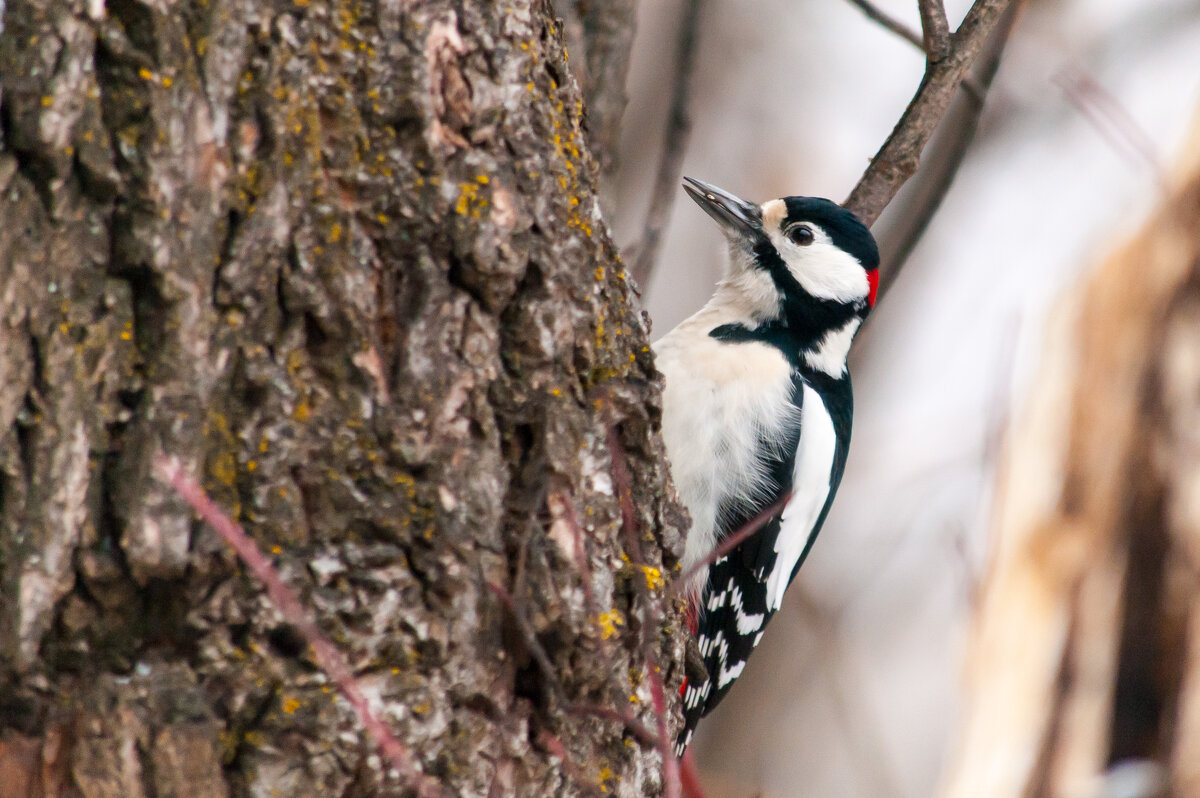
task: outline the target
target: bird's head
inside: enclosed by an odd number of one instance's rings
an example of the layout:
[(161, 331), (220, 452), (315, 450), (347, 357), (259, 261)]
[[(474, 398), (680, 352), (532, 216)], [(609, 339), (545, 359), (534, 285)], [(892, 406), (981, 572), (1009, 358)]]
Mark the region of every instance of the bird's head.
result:
[(756, 205), (712, 185), (692, 178), (684, 178), (686, 192), (721, 226), (731, 246), (733, 279), (743, 275), (748, 286), (756, 286), (760, 292), (775, 290), (781, 304), (835, 306), (864, 318), (874, 305), (878, 283), (879, 253), (870, 230), (851, 212), (827, 199), (791, 196)]

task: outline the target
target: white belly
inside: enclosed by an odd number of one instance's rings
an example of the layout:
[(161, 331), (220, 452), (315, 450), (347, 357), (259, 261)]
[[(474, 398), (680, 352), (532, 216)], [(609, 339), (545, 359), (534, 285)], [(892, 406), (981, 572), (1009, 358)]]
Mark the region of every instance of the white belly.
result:
[[(759, 498), (770, 502), (767, 479), (760, 454), (762, 442), (781, 439), (799, 420), (790, 401), (792, 384), (790, 364), (776, 348), (759, 342), (724, 343), (707, 336), (707, 329), (712, 327), (693, 317), (655, 344), (658, 367), (665, 375), (663, 433), (675, 484), (694, 524), (687, 538), (683, 562), (685, 570), (706, 557), (716, 545), (717, 508), (728, 499)], [(705, 577), (702, 571), (688, 588), (692, 595), (699, 595)]]

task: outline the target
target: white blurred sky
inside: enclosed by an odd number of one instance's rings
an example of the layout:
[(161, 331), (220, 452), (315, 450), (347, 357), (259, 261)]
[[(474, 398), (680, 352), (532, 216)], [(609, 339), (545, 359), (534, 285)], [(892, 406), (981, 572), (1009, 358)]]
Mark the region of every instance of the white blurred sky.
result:
[[(932, 794), (952, 740), (971, 583), (979, 577), (987, 547), (987, 496), (992, 470), (989, 432), (1013, 410), (1037, 358), (1041, 328), (1057, 297), (1142, 219), (1158, 195), (1153, 172), (1107, 141), (1054, 82), (1063, 69), (1079, 69), (1102, 85), (1147, 134), (1166, 165), (1200, 106), (1200, 0), (1032, 0), (1019, 21), (992, 93), (979, 137), (941, 211), (858, 343), (853, 362), (857, 411), (847, 474), (830, 518), (800, 578), (739, 683), (719, 710), (702, 724), (696, 750), (715, 797), (733, 795), (919, 798)], [(683, 171), (756, 201), (786, 193), (844, 198), (910, 98), (922, 74), (920, 55), (841, 0), (710, 0), (701, 33), (693, 93), (694, 132)], [(670, 82), (679, 1), (645, 0), (641, 5), (615, 204), (617, 237), (626, 245), (637, 236), (657, 161)], [(643, 292), (658, 337), (704, 303), (721, 271), (721, 237), (714, 224), (679, 192), (656, 276)], [(881, 0), (879, 5), (918, 26), (915, 0)], [(951, 20), (956, 21), (970, 3), (951, 0)]]

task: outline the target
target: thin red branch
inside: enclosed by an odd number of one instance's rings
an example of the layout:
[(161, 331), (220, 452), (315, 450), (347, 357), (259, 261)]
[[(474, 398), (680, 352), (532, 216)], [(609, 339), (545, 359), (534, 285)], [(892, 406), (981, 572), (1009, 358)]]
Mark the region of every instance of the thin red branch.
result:
[(659, 738), (656, 732), (648, 728), (629, 712), (623, 712), (613, 707), (583, 703), (577, 703), (568, 707), (568, 712), (577, 715), (586, 715), (620, 723), (626, 727), (641, 744), (657, 748), (659, 744)]
[(640, 541), (637, 531), (637, 522), (632, 502), (631, 483), (627, 462), (615, 425), (609, 424), (607, 440), (611, 455), (611, 468), (614, 486), (617, 493), (622, 515), (622, 528), (626, 535), (632, 559), (639, 564), (643, 563)]
[(574, 761), (561, 741), (555, 736), (543, 728), (538, 734), (538, 741), (550, 754), (560, 760), (569, 777), (579, 786), (590, 794), (600, 797), (604, 794), (587, 776)]
[(350, 667), (341, 653), (320, 631), (313, 617), (302, 604), (296, 594), (281, 578), (274, 566), (242, 528), (209, 498), (201, 486), (183, 472), (176, 458), (160, 457), (155, 462), (156, 476), (169, 485), (229, 544), (250, 571), (266, 589), (269, 597), (286, 621), (297, 629), (311, 648), (316, 661), (335, 683), (376, 745), (407, 785), (428, 796), (443, 796), (441, 785), (421, 772), (420, 765), (371, 707)]
[(663, 763), (666, 798), (680, 798), (681, 791), (678, 759), (674, 755), (671, 738), (666, 721), (666, 703), (664, 686), (658, 666), (653, 659), (648, 658), (645, 663), (651, 690), (651, 694), (656, 718), (656, 728), (658, 740), (658, 747)]
[(694, 756), (691, 747), (683, 753), (680, 762), (681, 784), (685, 798), (706, 798), (706, 795), (700, 783)]
[[(635, 580), (649, 616), (648, 622), (642, 625), (644, 659), (650, 685), (657, 732), (658, 747), (662, 760), (666, 798), (680, 798), (680, 778), (678, 761), (674, 755), (672, 742), (668, 727), (666, 699), (660, 670), (652, 641), (645, 636), (645, 628), (659, 629), (662, 623), (661, 600), (653, 596), (640, 580)], [(612, 476), (621, 507), (623, 529), (625, 533), (633, 562), (640, 567), (643, 563), (637, 520), (632, 503), (631, 484), (628, 466), (615, 424), (610, 422), (607, 439), (610, 451)]]
[(728, 554), (735, 548), (755, 533), (775, 516), (783, 511), (792, 495), (789, 491), (777, 501), (757, 514), (736, 531), (727, 537), (702, 560), (692, 565), (675, 580), (671, 589), (677, 592), (684, 590), (690, 578)]
[(563, 520), (569, 527), (573, 538), (575, 551), (572, 560), (574, 566), (581, 579), (586, 603), (590, 611), (595, 611), (597, 606), (593, 586), (593, 576), (589, 562), (585, 535), (576, 515), (574, 504), (568, 494), (552, 494), (548, 500), (552, 514)]

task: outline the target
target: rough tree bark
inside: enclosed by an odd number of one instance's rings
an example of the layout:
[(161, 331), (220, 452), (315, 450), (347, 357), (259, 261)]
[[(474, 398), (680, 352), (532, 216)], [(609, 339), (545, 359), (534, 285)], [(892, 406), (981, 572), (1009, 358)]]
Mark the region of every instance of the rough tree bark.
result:
[(1177, 179), (1144, 229), (1106, 259), (1058, 309), (1029, 406), (1015, 430), (997, 505), (996, 548), (980, 608), (968, 666), (969, 696), (961, 749), (943, 794), (951, 798), (1005, 798), (1090, 795), (1193, 796), (1200, 788), (1200, 457), (1200, 125), (1194, 129)]
[[(647, 660), (660, 662), (670, 695), (679, 684), (682, 634), (650, 612), (680, 544), (681, 518), (667, 497), (646, 325), (597, 209), (594, 166), (581, 129), (581, 103), (548, 1), (391, 0), (8, 0), (0, 5), (0, 777), (5, 795), (168, 796), (397, 794), (376, 753), (302, 645), (227, 550), (151, 472), (156, 455), (172, 455), (245, 525), (316, 614), (423, 769), (456, 795), (655, 794), (660, 761), (621, 724), (569, 708), (569, 703), (615, 706), (652, 726)], [(629, 464), (632, 517), (624, 521), (613, 459)], [(511, 595), (518, 612), (508, 611), (488, 583)]]

